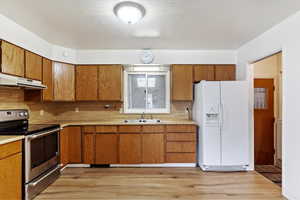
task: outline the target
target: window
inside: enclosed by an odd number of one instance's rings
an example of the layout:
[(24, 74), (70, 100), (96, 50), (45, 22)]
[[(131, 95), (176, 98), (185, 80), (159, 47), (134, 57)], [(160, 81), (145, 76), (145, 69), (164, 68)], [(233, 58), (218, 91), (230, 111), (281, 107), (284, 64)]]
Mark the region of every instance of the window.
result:
[(124, 89), (124, 113), (170, 113), (170, 85), (169, 72), (168, 68), (159, 68), (160, 70), (165, 69), (165, 71), (137, 71), (142, 69), (145, 70), (150, 70), (151, 67), (136, 67), (132, 68), (127, 68), (124, 73), (124, 82), (125, 80)]

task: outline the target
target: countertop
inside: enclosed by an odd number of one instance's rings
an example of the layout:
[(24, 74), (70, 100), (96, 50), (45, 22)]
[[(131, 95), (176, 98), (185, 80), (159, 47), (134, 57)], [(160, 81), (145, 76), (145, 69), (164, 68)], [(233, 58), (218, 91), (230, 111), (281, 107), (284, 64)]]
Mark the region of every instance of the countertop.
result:
[[(67, 121), (61, 120), (63, 121), (57, 121), (39, 122), (41, 123), (48, 124), (60, 124), (60, 125), (62, 128), (68, 126), (73, 126), (92, 125), (196, 125), (196, 123), (194, 121), (190, 120), (162, 120), (161, 122), (157, 123), (125, 123), (124, 120), (105, 120), (107, 121), (101, 120), (73, 120), (75, 121), (69, 120), (65, 120)], [(35, 123), (35, 124), (39, 124), (39, 123)]]
[(9, 136), (1, 135), (0, 138), (0, 145), (6, 144), (12, 142), (13, 142), (24, 139), (24, 136)]

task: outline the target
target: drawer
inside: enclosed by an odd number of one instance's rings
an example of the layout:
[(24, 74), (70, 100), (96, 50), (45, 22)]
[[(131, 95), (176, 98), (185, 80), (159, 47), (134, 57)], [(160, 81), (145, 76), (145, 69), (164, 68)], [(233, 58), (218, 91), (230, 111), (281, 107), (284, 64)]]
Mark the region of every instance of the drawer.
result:
[(1, 145), (0, 146), (0, 159), (2, 159), (11, 155), (18, 153), (22, 151), (22, 141), (17, 141), (9, 143)]
[(94, 126), (83, 126), (82, 128), (82, 132), (87, 133), (95, 133), (96, 129), (96, 127)]
[(143, 132), (146, 133), (161, 133), (165, 132), (165, 126), (161, 125), (144, 125), (142, 128)]
[(167, 128), (167, 132), (176, 132), (174, 133), (179, 132), (196, 132), (196, 126), (194, 125), (167, 125), (166, 130)]
[(166, 156), (166, 162), (169, 163), (195, 163), (196, 161), (196, 154), (194, 153), (167, 153)]
[(108, 125), (106, 126), (96, 126), (96, 132), (99, 133), (116, 133), (117, 131), (117, 126), (112, 126), (114, 125), (110, 126), (112, 125)]
[(123, 126), (119, 126), (119, 132), (122, 133), (140, 133), (142, 129), (141, 130), (141, 126), (131, 125), (123, 125), (125, 126), (121, 125)]
[(167, 142), (166, 148), (166, 152), (171, 153), (192, 153), (196, 152), (196, 142)]
[(196, 141), (196, 133), (167, 133), (167, 141)]

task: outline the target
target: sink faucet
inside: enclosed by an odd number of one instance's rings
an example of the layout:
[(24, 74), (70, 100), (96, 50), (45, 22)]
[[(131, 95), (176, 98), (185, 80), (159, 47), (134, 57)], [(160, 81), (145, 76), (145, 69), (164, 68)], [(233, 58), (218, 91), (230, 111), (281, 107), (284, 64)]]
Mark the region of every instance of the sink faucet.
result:
[(144, 111), (141, 115), (141, 119), (145, 119), (145, 114)]

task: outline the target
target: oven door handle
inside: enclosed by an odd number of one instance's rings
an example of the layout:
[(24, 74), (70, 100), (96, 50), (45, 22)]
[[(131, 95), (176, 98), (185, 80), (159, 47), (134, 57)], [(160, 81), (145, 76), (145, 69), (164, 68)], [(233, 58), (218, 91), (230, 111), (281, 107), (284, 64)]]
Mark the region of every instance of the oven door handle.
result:
[(52, 170), (50, 171), (38, 180), (34, 182), (30, 183), (29, 182), (29, 186), (35, 187), (37, 185), (42, 181), (51, 175), (51, 174), (61, 168), (59, 167), (61, 166), (58, 166), (56, 167)]
[(28, 137), (29, 140), (31, 140), (42, 137), (49, 135), (53, 133), (61, 131), (60, 130), (60, 128), (59, 128), (49, 131), (42, 132), (38, 134), (30, 135)]

